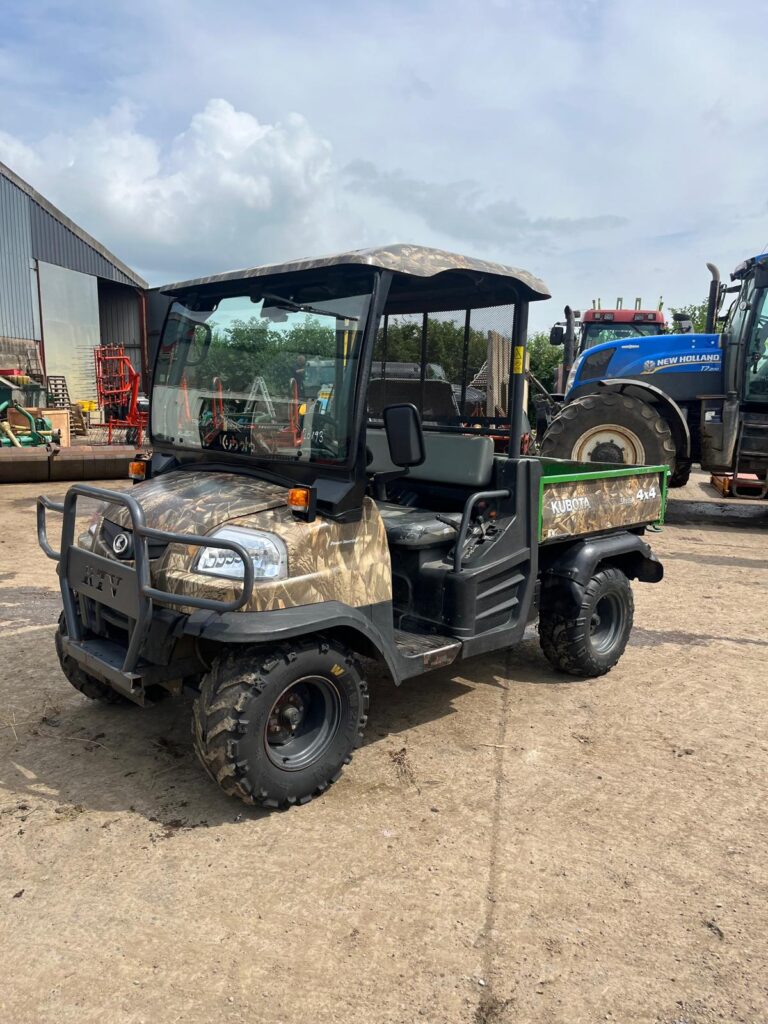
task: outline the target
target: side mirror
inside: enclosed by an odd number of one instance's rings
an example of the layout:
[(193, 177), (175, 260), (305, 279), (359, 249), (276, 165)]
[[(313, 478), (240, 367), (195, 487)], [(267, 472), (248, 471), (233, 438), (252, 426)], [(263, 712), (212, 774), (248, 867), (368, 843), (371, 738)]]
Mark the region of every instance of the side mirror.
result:
[(410, 404), (388, 405), (383, 411), (383, 419), (391, 461), (397, 466), (402, 468), (419, 465), (425, 461), (424, 440), (419, 413), (414, 405)]
[(555, 324), (550, 331), (549, 341), (552, 346), (559, 346), (564, 344), (565, 334), (565, 327), (560, 324)]
[(768, 285), (768, 267), (764, 262), (756, 263), (755, 270), (755, 285), (756, 289), (765, 289)]

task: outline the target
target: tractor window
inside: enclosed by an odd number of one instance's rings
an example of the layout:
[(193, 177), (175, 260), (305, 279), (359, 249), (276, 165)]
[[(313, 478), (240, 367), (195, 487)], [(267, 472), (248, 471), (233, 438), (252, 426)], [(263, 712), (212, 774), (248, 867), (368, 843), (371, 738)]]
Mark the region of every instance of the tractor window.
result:
[(655, 336), (661, 333), (661, 325), (656, 323), (642, 324), (606, 322), (591, 322), (583, 326), (581, 351), (609, 341), (634, 339), (640, 337)]
[(320, 288), (307, 285), (299, 292), (278, 284), (254, 283), (252, 294), (176, 301), (170, 311), (158, 351), (152, 394), (152, 438), (186, 448), (219, 450), (260, 459), (345, 463), (350, 450), (359, 355), (372, 292), (373, 275), (367, 272), (364, 279), (341, 280), (332, 288), (327, 279)]
[(745, 397), (746, 401), (768, 403), (768, 288), (754, 293), (753, 302), (757, 306), (746, 354), (746, 380)]

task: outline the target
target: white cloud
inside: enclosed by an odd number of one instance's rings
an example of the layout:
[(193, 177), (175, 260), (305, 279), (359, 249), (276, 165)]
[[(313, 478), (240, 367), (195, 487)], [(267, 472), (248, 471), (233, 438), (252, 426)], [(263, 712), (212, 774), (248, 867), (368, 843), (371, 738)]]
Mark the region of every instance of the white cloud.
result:
[(551, 249), (559, 235), (580, 239), (613, 229), (624, 221), (614, 216), (532, 218), (514, 200), (487, 194), (476, 180), (436, 183), (408, 177), (401, 171), (381, 172), (370, 162), (356, 161), (341, 170), (334, 160), (330, 143), (320, 137), (300, 114), (290, 114), (280, 123), (266, 124), (222, 99), (212, 99), (165, 148), (140, 129), (137, 111), (126, 102), (68, 134), (56, 131), (30, 145), (0, 133), (0, 158), (135, 268), (158, 281), (328, 251), (402, 240), (472, 249), (481, 254), (490, 246), (495, 253), (528, 248), (539, 254)]
[[(763, 0), (743, 0), (737, 17), (716, 0), (647, 0), (641, 5), (618, 0), (420, 0), (407, 3), (316, 5), (298, 1), (289, 11), (241, 0), (199, 0), (192, 18), (186, 0), (122, 0), (96, 9), (86, 0), (42, 0), (17, 37), (6, 31), (0, 45), (0, 149), (12, 166), (122, 257), (156, 281), (274, 259), (399, 240), (436, 244), (527, 267), (548, 281), (556, 300), (533, 313), (535, 324), (551, 322), (566, 301), (582, 306), (595, 296), (695, 301), (706, 293), (705, 259), (715, 259), (724, 271), (768, 241), (768, 219), (762, 170), (768, 158), (762, 45), (768, 16)], [(19, 69), (38, 67), (45, 76), (40, 87)]]
[(280, 123), (269, 125), (217, 98), (193, 117), (187, 129), (172, 140), (166, 149), (138, 129), (136, 110), (125, 104), (69, 134), (52, 133), (30, 147), (6, 134), (0, 134), (0, 158), (129, 263), (163, 280), (175, 274), (204, 272), (259, 262), (272, 256), (299, 255), (320, 243), (325, 223), (321, 214), (331, 199), (331, 147), (296, 113)]

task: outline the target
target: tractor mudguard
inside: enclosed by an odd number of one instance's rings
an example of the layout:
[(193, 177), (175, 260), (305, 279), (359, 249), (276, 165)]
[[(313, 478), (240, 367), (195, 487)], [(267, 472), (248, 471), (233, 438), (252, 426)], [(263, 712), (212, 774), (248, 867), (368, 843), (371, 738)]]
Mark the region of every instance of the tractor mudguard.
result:
[(253, 612), (229, 613), (194, 612), (186, 619), (183, 629), (185, 634), (221, 644), (273, 644), (286, 639), (317, 633), (323, 633), (336, 636), (358, 653), (366, 657), (382, 657), (396, 684), (402, 682), (403, 674), (400, 669), (392, 631), (392, 608), (390, 602), (358, 609), (334, 600), (290, 608)]
[(645, 401), (657, 407), (672, 431), (679, 459), (687, 459), (691, 457), (691, 436), (686, 416), (680, 406), (661, 389), (654, 385), (629, 378), (609, 378), (604, 380), (592, 381), (581, 388), (574, 388), (568, 396), (568, 401), (606, 389)]
[(561, 553), (555, 554), (554, 560), (541, 573), (544, 588), (566, 589), (576, 603), (581, 603), (584, 589), (599, 567), (609, 565), (619, 568), (631, 579), (635, 578), (643, 582), (659, 582), (663, 577), (663, 565), (653, 553), (649, 544), (636, 534), (623, 532), (584, 539), (568, 545)]

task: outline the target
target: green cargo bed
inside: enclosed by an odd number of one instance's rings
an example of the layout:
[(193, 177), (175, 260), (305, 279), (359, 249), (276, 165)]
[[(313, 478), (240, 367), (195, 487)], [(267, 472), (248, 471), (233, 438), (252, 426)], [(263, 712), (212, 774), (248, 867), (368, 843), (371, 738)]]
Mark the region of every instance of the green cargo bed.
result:
[(568, 460), (540, 459), (543, 471), (540, 482), (539, 503), (539, 539), (541, 543), (614, 529), (635, 527), (663, 522), (667, 494), (668, 466), (620, 467), (579, 463)]

